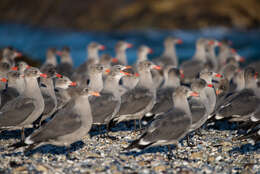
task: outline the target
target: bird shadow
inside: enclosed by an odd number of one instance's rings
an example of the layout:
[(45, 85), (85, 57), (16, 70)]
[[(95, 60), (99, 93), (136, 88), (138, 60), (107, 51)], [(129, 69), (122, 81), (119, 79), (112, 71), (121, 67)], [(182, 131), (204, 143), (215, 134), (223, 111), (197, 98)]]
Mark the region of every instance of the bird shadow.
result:
[(239, 153), (244, 155), (245, 154), (252, 152), (258, 151), (260, 148), (260, 142), (258, 143), (257, 143), (254, 145), (253, 145), (249, 143), (245, 144), (241, 146), (239, 146), (232, 148), (229, 152), (230, 155), (232, 155), (236, 153)]
[(207, 130), (208, 129), (212, 129), (225, 131), (223, 130), (237, 130), (237, 129), (239, 125), (237, 122), (230, 122), (227, 120), (217, 120), (213, 123), (215, 124), (207, 124), (207, 122), (205, 126)]
[[(138, 151), (133, 150), (127, 151), (122, 151), (121, 154), (128, 156), (133, 156), (135, 157), (146, 154), (154, 154), (158, 152), (161, 153), (165, 153), (166, 155), (169, 151), (168, 152), (168, 147), (166, 146), (156, 146), (154, 147), (149, 147), (149, 148)], [(171, 148), (172, 150), (177, 147), (173, 145), (171, 145)]]
[[(21, 137), (21, 130), (5, 130), (1, 132), (0, 133), (0, 140), (4, 140), (15, 139), (20, 139)], [(35, 129), (33, 128), (29, 128), (25, 129), (25, 137), (29, 136)]]
[[(133, 150), (129, 150), (123, 149), (121, 153), (122, 154), (123, 154), (127, 156), (135, 156), (133, 157), (139, 156), (145, 154), (150, 154), (159, 152), (160, 153), (164, 153), (168, 156), (170, 152), (169, 153), (168, 145), (164, 145), (162, 146), (154, 146), (150, 147), (140, 150), (137, 151), (132, 149)], [(186, 136), (179, 141), (179, 145), (184, 146), (185, 146), (184, 143), (186, 140)], [(171, 154), (172, 152), (172, 150), (176, 149), (176, 151), (178, 151), (177, 147), (175, 146), (177, 145), (171, 144), (169, 146), (171, 150)], [(130, 141), (128, 143), (130, 144), (134, 141)], [(173, 153), (172, 155), (174, 155)]]
[[(110, 131), (113, 132), (131, 131), (133, 131), (135, 130), (135, 128), (134, 124), (135, 120), (130, 120), (132, 121), (122, 122), (121, 122), (117, 124), (110, 128)], [(89, 133), (91, 137), (101, 135), (108, 132), (106, 126), (107, 125), (93, 125)], [(146, 125), (142, 125), (142, 129), (143, 129), (148, 126)]]
[[(85, 144), (81, 141), (78, 141), (72, 144), (68, 147), (62, 146), (57, 146), (49, 144), (43, 145), (31, 150), (26, 151), (25, 149), (24, 154), (26, 156), (30, 156), (37, 153), (44, 154), (60, 155), (64, 154), (63, 155), (67, 154), (65, 155), (69, 154), (68, 153), (76, 151), (82, 148)], [(6, 156), (18, 156), (16, 155), (22, 153), (20, 152), (11, 152), (13, 153), (3, 154)]]

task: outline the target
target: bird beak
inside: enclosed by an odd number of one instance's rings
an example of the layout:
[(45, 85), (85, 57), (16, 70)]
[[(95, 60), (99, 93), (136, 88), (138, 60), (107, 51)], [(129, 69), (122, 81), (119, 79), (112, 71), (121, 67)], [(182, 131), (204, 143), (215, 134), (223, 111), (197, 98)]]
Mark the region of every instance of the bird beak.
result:
[(118, 61), (118, 59), (116, 58), (112, 58), (112, 60), (110, 60), (114, 63), (117, 63)]
[(100, 96), (100, 93), (98, 92), (90, 92), (91, 95), (96, 96)]
[(106, 69), (105, 72), (106, 75), (110, 73), (110, 69)]
[(182, 78), (186, 77), (184, 75), (184, 71), (183, 70), (179, 70), (181, 77)]
[(31, 68), (31, 66), (27, 65), (26, 68), (27, 69)]
[(47, 78), (47, 74), (43, 73), (42, 74), (41, 72), (40, 77)]
[(222, 78), (223, 76), (221, 74), (217, 73), (214, 74), (215, 76), (216, 77)]
[(18, 67), (12, 67), (11, 70), (16, 71), (18, 70)]
[(208, 43), (208, 45), (214, 45), (215, 43), (215, 41), (214, 40), (210, 40)]
[(153, 65), (152, 68), (157, 70), (161, 70), (162, 69), (161, 66), (155, 65)]
[(105, 50), (107, 48), (103, 45), (100, 45), (99, 48), (101, 50)]
[(62, 56), (62, 52), (60, 51), (56, 51), (56, 53), (58, 56)]
[(245, 62), (245, 58), (244, 57), (240, 57), (239, 62)]
[(188, 95), (191, 96), (195, 97), (199, 97), (199, 94), (197, 92), (191, 91), (190, 91)]
[(19, 52), (15, 52), (16, 58), (22, 57), (22, 53)]
[(132, 48), (133, 46), (133, 44), (129, 43), (127, 44), (127, 48)]
[(182, 39), (178, 39), (177, 42), (177, 44), (182, 44), (183, 43)]
[(129, 65), (127, 66), (125, 66), (124, 69), (131, 69), (133, 67)]
[(124, 75), (131, 76), (133, 74), (126, 72), (125, 72), (121, 70), (120, 72), (124, 74)]
[(213, 88), (213, 85), (212, 84), (208, 84), (207, 86)]
[(233, 54), (238, 52), (233, 48), (231, 48), (231, 53), (233, 53)]
[(0, 82), (1, 81), (5, 83), (7, 83), (7, 79), (5, 78), (1, 78)]
[(217, 89), (216, 90), (216, 94), (217, 96), (221, 94), (221, 90)]
[(56, 76), (56, 77), (61, 78), (62, 78), (62, 75), (57, 73)]
[(77, 83), (76, 82), (72, 82), (71, 81), (70, 86), (77, 86)]

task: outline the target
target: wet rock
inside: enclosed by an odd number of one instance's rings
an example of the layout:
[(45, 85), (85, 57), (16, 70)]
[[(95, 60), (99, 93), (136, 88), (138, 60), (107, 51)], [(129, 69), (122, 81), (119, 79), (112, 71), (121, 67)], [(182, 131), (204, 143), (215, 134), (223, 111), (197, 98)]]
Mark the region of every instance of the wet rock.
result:
[[(257, 12), (260, 6), (260, 2), (256, 0), (239, 1), (233, 0), (229, 1), (221, 0), (217, 1), (199, 0), (195, 2), (191, 0), (160, 1), (156, 0), (134, 0), (130, 1), (120, 0), (115, 0), (112, 2), (105, 0), (90, 1), (90, 0), (76, 2), (57, 0), (58, 1), (46, 0), (43, 2), (28, 0), (21, 4), (15, 0), (2, 0), (0, 4), (2, 15), (0, 15), (0, 20), (5, 21), (14, 21), (22, 23), (27, 23), (35, 25), (92, 30), (117, 29), (125, 30), (127, 29), (158, 28), (170, 29), (175, 28), (198, 28), (212, 26), (221, 26), (245, 28), (255, 27), (259, 26), (260, 20), (260, 14)], [(36, 10), (35, 6), (39, 7)]]

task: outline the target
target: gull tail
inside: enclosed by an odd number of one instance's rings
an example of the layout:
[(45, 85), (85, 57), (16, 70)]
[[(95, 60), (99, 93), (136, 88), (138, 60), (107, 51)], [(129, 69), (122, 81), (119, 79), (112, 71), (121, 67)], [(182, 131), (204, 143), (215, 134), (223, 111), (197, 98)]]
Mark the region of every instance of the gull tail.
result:
[(148, 142), (142, 143), (143, 141), (142, 142), (143, 137), (147, 134), (143, 134), (139, 139), (133, 141), (129, 146), (124, 149), (125, 150), (130, 150), (136, 148), (141, 150), (146, 148), (153, 144), (153, 142)]

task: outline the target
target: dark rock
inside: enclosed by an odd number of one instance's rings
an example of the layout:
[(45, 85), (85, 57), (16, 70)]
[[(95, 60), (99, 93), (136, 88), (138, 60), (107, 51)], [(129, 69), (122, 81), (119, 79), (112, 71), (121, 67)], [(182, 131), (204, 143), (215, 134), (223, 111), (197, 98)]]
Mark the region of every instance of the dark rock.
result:
[(222, 26), (242, 28), (249, 28), (258, 27), (260, 23), (260, 13), (257, 12), (260, 7), (260, 1), (256, 0), (239, 1), (235, 0), (226, 1), (226, 0), (211, 1), (207, 0), (173, 0), (175, 1), (165, 0), (161, 1), (155, 0), (115, 0), (111, 1), (103, 0), (95, 0), (97, 1), (85, 0), (72, 1), (66, 0), (56, 0), (58, 1), (48, 0), (43, 1), (37, 0), (26, 0), (22, 1), (12, 0), (0, 0), (0, 21), (17, 22), (50, 27), (71, 28), (83, 30), (123, 30), (130, 29), (155, 28), (173, 29), (176, 28), (197, 28), (213, 26)]

